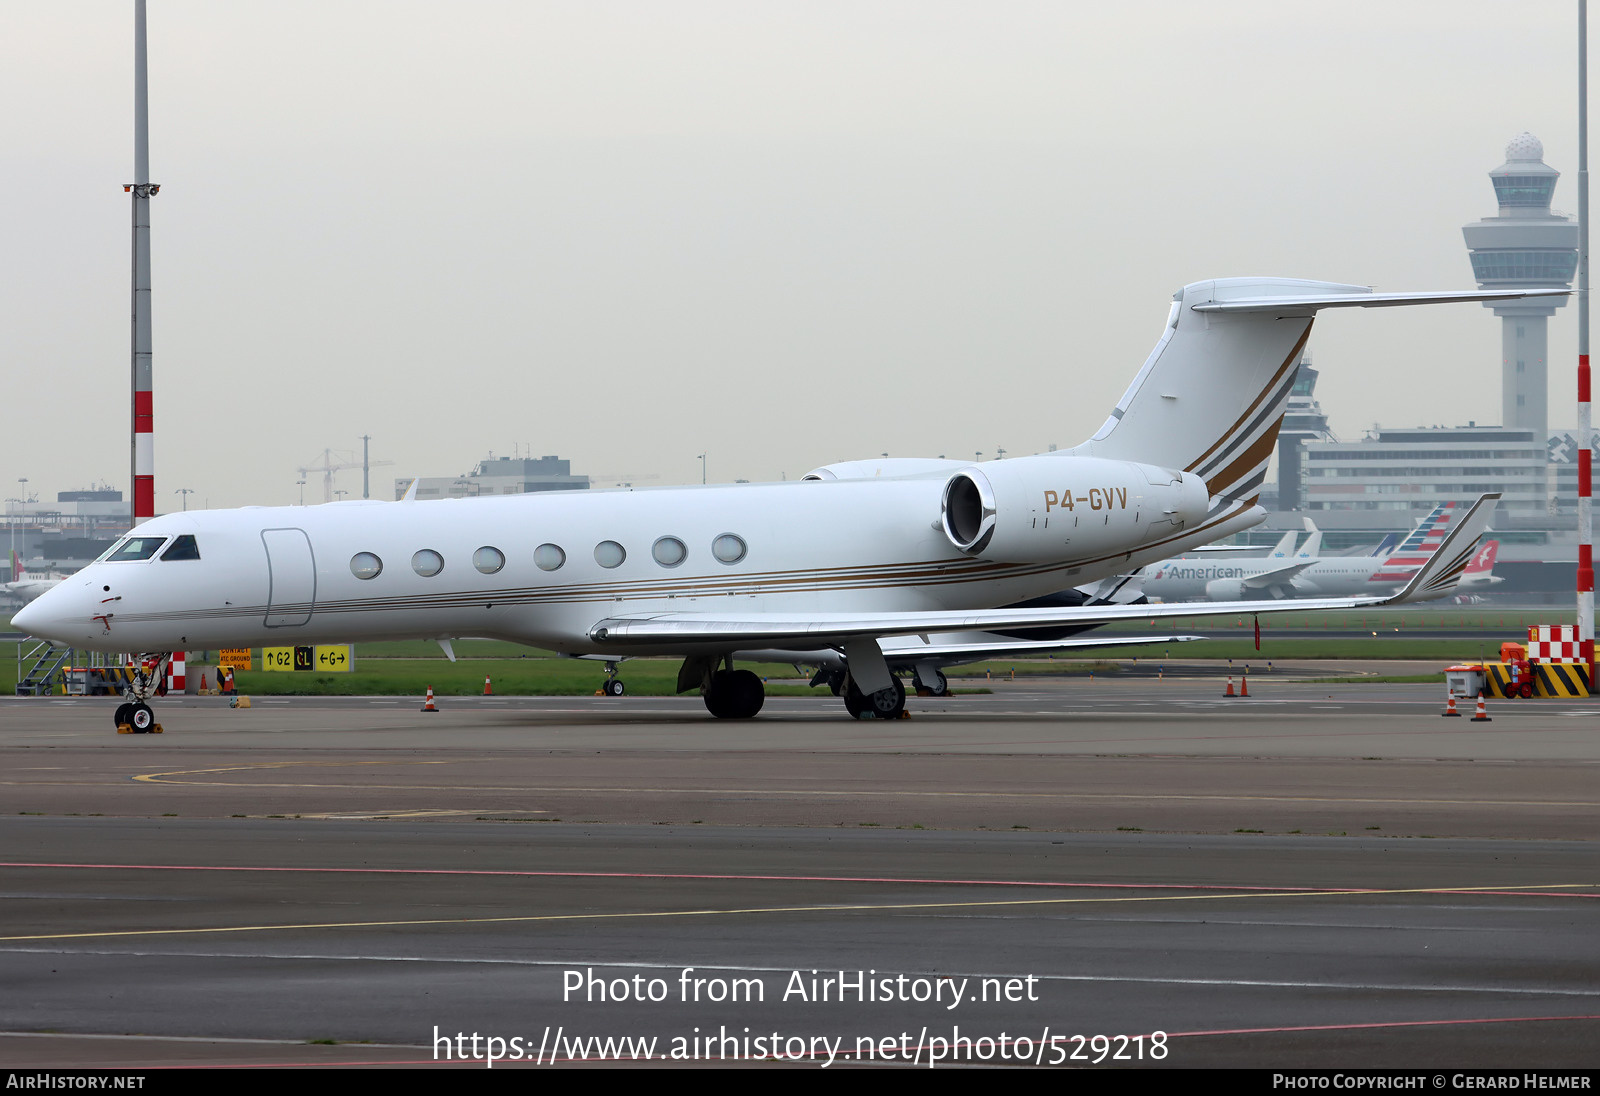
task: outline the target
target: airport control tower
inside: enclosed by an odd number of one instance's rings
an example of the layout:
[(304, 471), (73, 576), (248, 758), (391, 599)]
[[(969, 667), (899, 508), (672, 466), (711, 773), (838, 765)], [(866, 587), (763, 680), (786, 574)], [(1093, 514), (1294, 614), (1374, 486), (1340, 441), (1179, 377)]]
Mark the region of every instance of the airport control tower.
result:
[[(1560, 173), (1543, 162), (1543, 143), (1526, 131), (1513, 139), (1506, 148), (1506, 162), (1489, 173), (1499, 204), (1498, 214), (1462, 228), (1477, 283), (1483, 290), (1570, 286), (1576, 269), (1579, 227), (1573, 218), (1551, 212), (1551, 196)], [(1568, 298), (1534, 298), (1486, 305), (1502, 318), (1502, 427), (1535, 430), (1534, 438), (1547, 438), (1547, 320)]]

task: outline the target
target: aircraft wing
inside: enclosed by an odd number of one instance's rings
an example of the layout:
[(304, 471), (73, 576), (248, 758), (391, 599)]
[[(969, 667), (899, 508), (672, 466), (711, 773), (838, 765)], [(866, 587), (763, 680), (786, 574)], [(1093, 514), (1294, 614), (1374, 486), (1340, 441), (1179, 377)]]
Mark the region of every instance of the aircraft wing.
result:
[(1445, 538), (1438, 549), (1399, 592), (1388, 596), (1250, 601), (1219, 604), (1101, 605), (1067, 608), (901, 611), (857, 613), (823, 612), (810, 614), (669, 612), (611, 616), (598, 621), (588, 633), (594, 642), (606, 645), (728, 645), (736, 648), (777, 647), (808, 649), (839, 645), (864, 637), (920, 636), (944, 632), (1009, 630), (1067, 625), (1096, 625), (1122, 620), (1163, 619), (1226, 614), (1236, 615), (1399, 604), (1445, 596), (1456, 586), (1487, 526), (1499, 493), (1481, 496)]
[(1264, 592), (1276, 587), (1288, 585), (1297, 574), (1314, 564), (1315, 560), (1306, 560), (1244, 579), (1241, 583), (1241, 589), (1247, 591), (1259, 591)]

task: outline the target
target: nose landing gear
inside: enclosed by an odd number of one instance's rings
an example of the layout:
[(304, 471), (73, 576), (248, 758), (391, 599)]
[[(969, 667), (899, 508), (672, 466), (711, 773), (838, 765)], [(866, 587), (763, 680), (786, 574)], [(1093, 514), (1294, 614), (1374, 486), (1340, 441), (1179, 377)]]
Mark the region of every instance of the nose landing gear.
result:
[(132, 680), (124, 694), (131, 699), (117, 707), (113, 716), (119, 734), (163, 733), (163, 727), (156, 720), (152, 709), (146, 702), (150, 696), (162, 693), (163, 667), (170, 656), (170, 652), (139, 655), (136, 661)]

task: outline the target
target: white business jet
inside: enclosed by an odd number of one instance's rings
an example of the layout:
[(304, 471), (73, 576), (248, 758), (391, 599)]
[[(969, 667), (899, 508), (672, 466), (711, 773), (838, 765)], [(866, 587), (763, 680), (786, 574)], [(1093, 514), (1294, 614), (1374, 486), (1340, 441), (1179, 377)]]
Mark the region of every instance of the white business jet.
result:
[[(834, 650), (848, 667), (842, 695), (851, 714), (895, 717), (906, 701), (883, 648), (914, 641), (937, 653), (936, 636), (1214, 613), (1211, 605), (1015, 607), (1028, 599), (1117, 575), (1252, 526), (1265, 516), (1256, 502), (1301, 354), (1318, 309), (1557, 295), (1565, 289), (1378, 294), (1365, 287), (1274, 278), (1197, 281), (1175, 295), (1158, 344), (1100, 430), (1074, 449), (981, 464), (935, 459), (833, 464), (804, 481), (393, 502), (346, 501), (317, 506), (186, 512), (149, 520), (84, 569), (16, 614), (14, 627), (76, 648), (146, 652), (129, 701), (116, 715), (142, 731), (154, 722), (147, 702), (167, 652), (197, 648), (416, 638), (496, 637), (585, 657), (680, 656), (679, 691), (699, 690), (714, 716), (748, 719), (765, 699), (759, 676), (732, 666), (739, 652)], [(1233, 611), (1350, 607), (1430, 596), (1458, 580), (1487, 521), (1480, 503), (1457, 525), (1437, 554), (1394, 596), (1234, 604)]]

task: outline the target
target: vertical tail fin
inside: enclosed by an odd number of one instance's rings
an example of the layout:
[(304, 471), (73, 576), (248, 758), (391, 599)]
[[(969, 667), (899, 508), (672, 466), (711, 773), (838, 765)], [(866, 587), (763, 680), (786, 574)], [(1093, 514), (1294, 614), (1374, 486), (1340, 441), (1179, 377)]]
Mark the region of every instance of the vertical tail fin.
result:
[(1067, 452), (1116, 460), (1135, 461), (1193, 473), (1207, 483), (1213, 503), (1206, 524), (1216, 527), (1255, 506), (1296, 374), (1296, 366), (1317, 310), (1330, 307), (1380, 307), (1566, 295), (1565, 289), (1489, 290), (1376, 294), (1367, 287), (1315, 281), (1263, 277), (1222, 279), (1192, 283), (1175, 295), (1168, 319), (1157, 345), (1109, 417), (1093, 437)]
[(1466, 512), (1467, 504), (1451, 502), (1439, 505), (1429, 512), (1386, 559), (1379, 571), (1372, 576), (1372, 582), (1405, 582), (1432, 557), (1459, 517)]
[(1292, 554), (1297, 535), (1293, 530), (1284, 534), (1284, 535), (1271, 551), (1267, 554), (1266, 558), (1273, 559), (1286, 558)]

